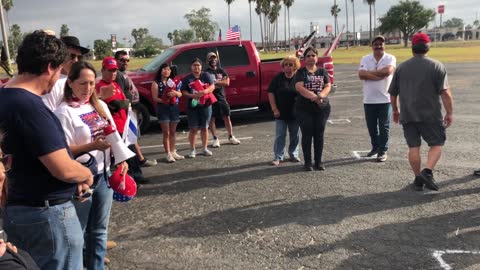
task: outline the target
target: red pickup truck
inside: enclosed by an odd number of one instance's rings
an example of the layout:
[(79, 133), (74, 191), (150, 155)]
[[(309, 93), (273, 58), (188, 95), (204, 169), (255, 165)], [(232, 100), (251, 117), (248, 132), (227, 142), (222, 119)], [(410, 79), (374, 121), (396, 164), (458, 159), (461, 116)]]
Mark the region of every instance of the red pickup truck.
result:
[[(144, 119), (150, 119), (151, 115), (155, 116), (155, 105), (151, 97), (151, 84), (160, 65), (164, 63), (170, 63), (176, 72), (176, 79), (181, 79), (190, 73), (191, 62), (195, 57), (204, 60), (209, 52), (215, 52), (218, 56), (219, 66), (223, 68), (229, 75), (230, 79), (230, 86), (225, 88), (227, 99), (233, 110), (237, 109), (257, 107), (263, 106), (268, 104), (267, 88), (272, 78), (281, 71), (280, 61), (284, 58), (265, 60), (261, 60), (257, 51), (255, 45), (252, 41), (214, 41), (212, 42), (206, 42), (185, 44), (173, 46), (167, 49), (138, 71), (128, 73), (130, 77), (139, 90), (141, 103), (138, 109), (140, 111), (139, 118), (141, 130), (146, 131), (149, 127), (151, 121), (141, 121)], [(318, 58), (318, 65), (323, 67), (329, 72), (332, 83), (334, 71), (333, 62), (331, 55)], [(186, 109), (186, 100), (182, 98), (180, 105), (180, 111), (184, 113)]]

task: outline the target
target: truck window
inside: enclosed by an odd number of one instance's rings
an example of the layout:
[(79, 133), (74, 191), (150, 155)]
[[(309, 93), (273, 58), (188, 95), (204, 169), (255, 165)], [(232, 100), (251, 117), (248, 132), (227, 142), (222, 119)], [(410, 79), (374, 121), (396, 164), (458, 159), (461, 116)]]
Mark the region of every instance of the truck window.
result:
[(194, 58), (198, 58), (202, 60), (202, 66), (206, 66), (205, 59), (205, 58), (207, 54), (207, 48), (196, 48), (198, 49), (193, 49), (186, 51), (183, 52), (176, 57), (172, 62), (172, 64), (177, 66), (178, 75), (190, 73), (191, 71), (191, 62), (192, 62)]
[(248, 55), (244, 46), (232, 45), (234, 46), (219, 46), (218, 48), (220, 60), (220, 63), (223, 68), (237, 66), (243, 66), (248, 65), (250, 64)]
[(150, 62), (144, 66), (141, 70), (142, 71), (153, 72), (157, 71), (160, 66), (161, 65), (166, 62), (169, 57), (173, 55), (176, 51), (176, 49), (168, 48)]

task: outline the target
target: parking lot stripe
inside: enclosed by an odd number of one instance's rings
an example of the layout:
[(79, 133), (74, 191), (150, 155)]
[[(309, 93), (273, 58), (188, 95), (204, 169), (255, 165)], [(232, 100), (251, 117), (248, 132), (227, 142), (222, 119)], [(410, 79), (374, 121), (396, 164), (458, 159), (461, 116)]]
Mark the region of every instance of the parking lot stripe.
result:
[[(161, 145), (142, 146), (139, 148), (143, 149), (158, 148), (164, 147), (163, 146), (163, 144), (159, 144)], [(237, 139), (242, 140), (249, 140), (254, 138), (252, 137), (237, 137)], [(184, 142), (186, 143), (178, 143), (176, 144), (177, 146), (182, 145), (189, 145), (189, 142)], [(220, 140), (221, 143), (228, 143), (228, 140)]]

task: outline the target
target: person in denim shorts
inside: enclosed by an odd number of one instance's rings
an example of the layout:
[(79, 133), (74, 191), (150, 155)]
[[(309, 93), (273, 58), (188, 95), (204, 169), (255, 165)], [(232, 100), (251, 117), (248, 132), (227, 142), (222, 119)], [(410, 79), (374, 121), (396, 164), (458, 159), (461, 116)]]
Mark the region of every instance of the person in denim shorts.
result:
[[(433, 170), (441, 155), (442, 148), (446, 139), (446, 129), (450, 126), (453, 120), (453, 99), (448, 82), (447, 71), (443, 64), (426, 56), (430, 48), (430, 40), (427, 34), (417, 33), (412, 38), (412, 47), (413, 57), (402, 63), (396, 70), (389, 89), (394, 122), (403, 124), (404, 136), (409, 148), (408, 159), (415, 176), (413, 184), (415, 190), (420, 191), (426, 187), (433, 190), (439, 189), (433, 178)], [(425, 169), (421, 170), (421, 160), (420, 153), (421, 137), (428, 143), (429, 150)], [(445, 116), (442, 116), (442, 104), (446, 112)], [(400, 111), (397, 103), (400, 102)]]
[[(202, 154), (206, 156), (211, 156), (212, 152), (207, 148), (208, 138), (208, 128), (212, 113), (212, 108), (211, 104), (201, 104), (200, 99), (205, 95), (213, 93), (215, 87), (213, 79), (210, 75), (205, 72), (202, 72), (202, 63), (200, 59), (196, 58), (191, 62), (191, 69), (192, 73), (186, 76), (181, 83), (181, 88), (182, 94), (188, 98), (187, 105), (187, 114), (189, 129), (189, 139), (191, 150), (188, 157), (193, 158), (197, 157), (195, 148), (197, 132), (200, 128), (202, 148)], [(204, 86), (203, 90), (194, 89), (193, 85), (195, 84), (197, 80)]]
[(166, 154), (166, 159), (168, 163), (174, 162), (178, 160), (185, 158), (178, 154), (175, 148), (176, 140), (176, 131), (177, 125), (180, 121), (179, 114), (179, 107), (178, 103), (179, 99), (182, 95), (177, 86), (177, 84), (173, 79), (171, 68), (169, 64), (165, 63), (160, 66), (160, 67), (152, 84), (151, 88), (152, 98), (155, 103), (156, 101), (157, 117), (161, 127), (163, 136), (163, 143)]

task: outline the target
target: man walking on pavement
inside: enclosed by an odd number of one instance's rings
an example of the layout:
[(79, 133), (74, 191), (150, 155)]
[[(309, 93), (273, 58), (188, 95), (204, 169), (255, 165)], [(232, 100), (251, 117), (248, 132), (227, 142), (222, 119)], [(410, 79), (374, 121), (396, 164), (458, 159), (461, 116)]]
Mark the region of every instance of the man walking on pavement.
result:
[[(439, 189), (433, 177), (433, 170), (441, 155), (442, 148), (446, 140), (446, 130), (453, 122), (453, 100), (448, 81), (447, 72), (443, 64), (436, 60), (429, 58), (427, 54), (430, 48), (430, 40), (427, 34), (419, 32), (412, 37), (412, 47), (413, 57), (399, 65), (395, 72), (389, 89), (394, 121), (402, 124), (405, 138), (409, 148), (408, 159), (415, 176), (413, 184), (415, 190), (420, 191), (426, 187), (434, 191)], [(420, 152), (421, 138), (427, 142), (429, 148), (426, 166), (422, 171)], [(441, 100), (446, 113), (442, 117), (442, 107)], [(397, 106), (400, 102), (400, 110)]]
[(215, 89), (213, 93), (218, 101), (212, 105), (212, 115), (210, 124), (210, 128), (213, 138), (213, 142), (212, 147), (216, 148), (220, 147), (220, 141), (217, 136), (216, 132), (216, 128), (215, 119), (221, 117), (224, 121), (225, 127), (227, 130), (229, 137), (229, 142), (234, 145), (240, 144), (240, 142), (233, 134), (233, 129), (230, 116), (230, 107), (226, 99), (225, 92), (225, 87), (230, 85), (230, 80), (228, 75), (222, 68), (218, 67), (218, 60), (217, 55), (213, 52), (209, 52), (207, 55), (207, 59), (208, 67), (205, 71), (210, 74), (214, 77), (215, 85)]
[[(138, 91), (136, 87), (132, 81), (128, 76), (126, 72), (127, 67), (130, 60), (127, 52), (122, 50), (123, 51), (117, 51), (114, 56), (117, 61), (118, 70), (116, 75), (115, 81), (120, 87), (123, 91), (126, 97), (131, 101), (132, 109), (136, 112), (135, 108), (139, 106), (139, 102), (140, 100)], [(139, 161), (141, 166), (148, 167), (157, 165), (157, 159), (149, 160), (144, 157), (138, 142), (134, 144), (135, 152), (138, 156)], [(143, 119), (143, 121), (150, 121), (150, 119)]]
[(389, 135), (391, 111), (390, 98), (388, 93), (388, 89), (392, 79), (396, 64), (396, 57), (385, 52), (385, 41), (384, 37), (379, 35), (374, 38), (371, 42), (373, 53), (363, 57), (361, 61), (358, 73), (359, 78), (363, 81), (363, 99), (366, 122), (371, 141), (372, 148), (366, 157), (372, 157), (377, 155), (377, 161), (382, 162), (387, 161), (387, 155)]

